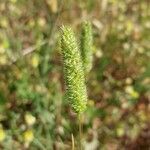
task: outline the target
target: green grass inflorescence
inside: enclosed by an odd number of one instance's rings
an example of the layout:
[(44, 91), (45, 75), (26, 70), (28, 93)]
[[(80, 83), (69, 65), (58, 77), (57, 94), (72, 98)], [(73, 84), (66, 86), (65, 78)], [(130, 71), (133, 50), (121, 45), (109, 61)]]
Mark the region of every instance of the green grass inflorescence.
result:
[(81, 56), (74, 33), (70, 27), (63, 26), (61, 29), (62, 29), (61, 40), (61, 50), (63, 58), (64, 68), (64, 76), (66, 84), (66, 95), (72, 107), (75, 111), (76, 113), (80, 114), (85, 111), (87, 102), (87, 94), (85, 82), (85, 78)]
[(92, 53), (93, 49), (92, 51), (93, 47), (93, 39), (92, 26), (90, 22), (86, 21), (85, 20), (82, 24), (81, 37), (81, 42), (80, 46), (82, 59), (83, 59), (83, 63), (85, 75), (87, 75), (88, 74), (92, 67), (93, 58), (92, 55), (93, 51)]

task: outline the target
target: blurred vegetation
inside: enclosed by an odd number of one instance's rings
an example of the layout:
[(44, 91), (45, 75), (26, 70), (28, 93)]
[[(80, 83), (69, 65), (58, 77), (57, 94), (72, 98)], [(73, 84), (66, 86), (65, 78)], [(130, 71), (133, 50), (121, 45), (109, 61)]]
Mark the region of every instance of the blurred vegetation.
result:
[(83, 135), (84, 139), (83, 144), (86, 150), (97, 150), (95, 149), (110, 150), (124, 149), (133, 150), (149, 150), (150, 146), (150, 95), (149, 90), (150, 86), (150, 65), (149, 61), (150, 57), (150, 4), (149, 0), (87, 0), (29, 0), (0, 0), (0, 149), (9, 150), (15, 149), (20, 150), (28, 149), (33, 150), (46, 150), (57, 149), (55, 150), (71, 149), (71, 133), (76, 139), (78, 128), (76, 122), (76, 116), (69, 107), (67, 103), (63, 98), (64, 92), (61, 57), (59, 53), (59, 29), (62, 24), (68, 24), (77, 31), (81, 31), (79, 24), (84, 20), (88, 20), (92, 22), (94, 34), (94, 66), (90, 73), (87, 85), (89, 98), (87, 111), (84, 115), (83, 122), (84, 131)]

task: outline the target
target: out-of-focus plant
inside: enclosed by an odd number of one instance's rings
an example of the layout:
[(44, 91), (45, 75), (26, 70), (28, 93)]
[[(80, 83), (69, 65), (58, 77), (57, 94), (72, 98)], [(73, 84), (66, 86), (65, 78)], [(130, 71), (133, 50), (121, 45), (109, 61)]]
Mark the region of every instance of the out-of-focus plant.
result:
[(92, 68), (93, 58), (93, 38), (92, 27), (91, 22), (87, 21), (85, 21), (82, 23), (81, 38), (81, 42), (80, 46), (82, 59), (83, 60), (83, 64), (85, 75), (87, 75), (91, 69)]
[(1, 142), (6, 138), (6, 134), (3, 128), (1, 126), (0, 129), (0, 142)]
[(24, 115), (26, 116), (24, 117), (25, 119), (26, 124), (29, 126), (31, 126), (35, 123), (36, 119), (35, 117), (28, 113)]
[(26, 130), (23, 134), (23, 139), (26, 147), (28, 147), (31, 142), (33, 141), (34, 137), (33, 131), (30, 129)]

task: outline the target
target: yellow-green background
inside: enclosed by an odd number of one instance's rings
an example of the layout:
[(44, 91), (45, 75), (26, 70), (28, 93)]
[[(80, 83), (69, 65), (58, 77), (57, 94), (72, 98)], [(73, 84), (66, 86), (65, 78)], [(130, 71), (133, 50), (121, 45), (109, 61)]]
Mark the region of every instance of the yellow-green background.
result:
[[(64, 98), (64, 84), (62, 70), (62, 64), (59, 49), (59, 32), (61, 25), (70, 25), (76, 33), (79, 40), (82, 20), (88, 20), (92, 22), (93, 28), (93, 37), (94, 41), (93, 54), (94, 59), (93, 68), (90, 73), (87, 85), (89, 98), (87, 111), (85, 112), (83, 120), (83, 146), (89, 148), (92, 144), (93, 150), (95, 146), (99, 150), (135, 149), (146, 150), (150, 147), (148, 131), (150, 132), (149, 122), (150, 118), (150, 96), (149, 92), (150, 78), (150, 65), (149, 61), (150, 53), (150, 4), (148, 0), (0, 0), (0, 149), (5, 150), (22, 150), (26, 149), (31, 150), (50, 150), (54, 149), (61, 150), (71, 149), (71, 134), (73, 134), (76, 142), (78, 134), (78, 128), (75, 115)], [(145, 137), (141, 136), (145, 133)]]

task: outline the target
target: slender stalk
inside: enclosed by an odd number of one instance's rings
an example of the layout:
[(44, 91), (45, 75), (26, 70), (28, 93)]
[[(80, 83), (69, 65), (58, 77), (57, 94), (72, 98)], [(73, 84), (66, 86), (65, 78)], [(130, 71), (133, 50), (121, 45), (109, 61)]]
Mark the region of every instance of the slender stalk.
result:
[(74, 138), (73, 134), (71, 134), (72, 144), (72, 150), (75, 150)]
[(82, 150), (82, 125), (81, 114), (78, 115), (79, 125), (79, 150)]

